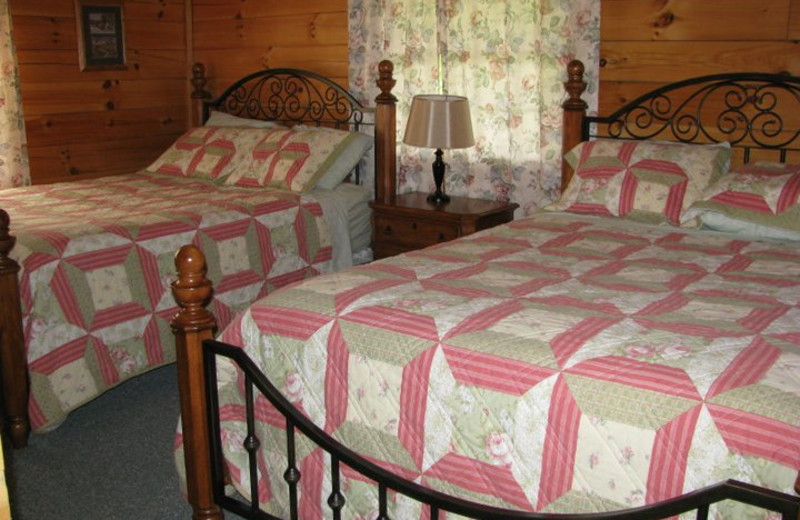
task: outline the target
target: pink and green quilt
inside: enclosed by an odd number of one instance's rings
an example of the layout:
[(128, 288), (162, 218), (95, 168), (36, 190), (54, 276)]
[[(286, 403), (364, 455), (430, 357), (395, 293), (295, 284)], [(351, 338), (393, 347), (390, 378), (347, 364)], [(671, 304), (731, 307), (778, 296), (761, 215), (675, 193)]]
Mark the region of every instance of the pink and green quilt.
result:
[[(556, 512), (604, 511), (655, 503), (729, 478), (790, 493), (800, 467), (800, 244), (749, 241), (729, 235), (639, 224), (619, 219), (545, 213), (449, 243), (305, 281), (280, 290), (254, 304), (221, 334), (224, 341), (242, 346), (284, 395), (325, 431), (382, 466), (424, 485), (488, 504), (529, 511)], [(262, 397), (255, 403), (262, 449), (258, 455), (262, 508), (282, 516), (286, 514), (284, 422)], [(223, 442), (232, 481), (243, 495), (250, 496), (240, 378), (229, 365), (220, 365)], [(330, 460), (307, 442), (299, 442), (301, 518), (318, 518), (328, 510)], [(374, 488), (345, 467), (342, 483), (348, 518), (375, 518), (378, 504)], [(402, 496), (391, 496), (391, 518), (426, 518), (427, 513)], [(723, 503), (714, 518), (765, 518), (746, 506)]]
[(174, 254), (181, 245), (195, 242), (209, 258), (209, 277), (216, 284), (212, 306), (221, 327), (228, 323), (236, 311), (278, 287), (331, 270), (333, 246), (320, 204), (311, 196), (260, 187), (256, 189), (217, 186), (205, 180), (143, 172), (93, 180), (21, 188), (0, 192), (0, 206), (10, 214), (12, 232), (18, 239), (11, 256), (21, 264), (20, 285), (25, 339), (31, 386), (29, 413), (34, 431), (56, 425), (71, 410), (130, 377), (174, 360), (174, 341), (169, 323), (177, 309), (169, 285), (175, 277)]

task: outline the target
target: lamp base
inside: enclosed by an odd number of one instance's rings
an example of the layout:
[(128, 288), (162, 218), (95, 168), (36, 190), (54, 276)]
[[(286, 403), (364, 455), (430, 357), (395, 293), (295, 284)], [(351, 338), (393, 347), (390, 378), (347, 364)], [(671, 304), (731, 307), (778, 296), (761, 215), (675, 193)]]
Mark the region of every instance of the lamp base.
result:
[(436, 204), (444, 204), (450, 202), (450, 197), (444, 193), (439, 190), (435, 191), (437, 192), (432, 193), (427, 197), (427, 201)]
[(446, 165), (442, 159), (443, 153), (441, 149), (437, 149), (435, 152), (435, 160), (432, 164), (432, 168), (435, 185), (435, 192), (428, 196), (427, 200), (432, 203), (437, 204), (443, 204), (449, 202), (450, 198), (442, 191), (442, 187)]

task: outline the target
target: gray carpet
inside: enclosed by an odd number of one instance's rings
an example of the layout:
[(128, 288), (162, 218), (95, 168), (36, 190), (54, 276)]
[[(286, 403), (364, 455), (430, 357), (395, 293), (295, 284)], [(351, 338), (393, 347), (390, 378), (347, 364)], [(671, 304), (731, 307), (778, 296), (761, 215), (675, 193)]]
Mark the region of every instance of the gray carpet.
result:
[[(123, 384), (73, 412), (61, 426), (52, 432), (32, 436), (26, 449), (12, 450), (6, 445), (5, 454), (13, 520), (174, 519), (191, 519), (191, 510), (181, 494), (172, 454), (174, 431), (177, 423), (179, 406), (175, 364), (150, 372)], [(229, 513), (225, 518), (237, 518)]]

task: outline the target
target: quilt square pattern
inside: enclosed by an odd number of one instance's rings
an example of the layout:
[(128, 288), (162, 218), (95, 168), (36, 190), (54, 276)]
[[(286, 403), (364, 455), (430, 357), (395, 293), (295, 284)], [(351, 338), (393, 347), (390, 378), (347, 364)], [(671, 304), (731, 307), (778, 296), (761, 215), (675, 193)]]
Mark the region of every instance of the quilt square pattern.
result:
[[(627, 221), (548, 212), (430, 249), (398, 256), (287, 287), (260, 301), (222, 332), (222, 340), (242, 346), (274, 383), (320, 427), (382, 466), (431, 487), (484, 503), (527, 511), (556, 512), (606, 511), (650, 504), (730, 477), (790, 493), (800, 465), (800, 386), (796, 375), (800, 362), (800, 282), (791, 274), (800, 269), (800, 246), (780, 246), (673, 228), (639, 225)], [(244, 430), (240, 376), (228, 366), (220, 371), (227, 464), (239, 492), (249, 494), (240, 432)], [(319, 450), (308, 449), (301, 461), (301, 517), (317, 518), (327, 510), (328, 466)], [(276, 464), (263, 467), (263, 508), (277, 516), (286, 512), (280, 478), (286, 461), (280, 439), (281, 421), (272, 418), (261, 457)], [(375, 513), (376, 495), (361, 478), (345, 470), (343, 479), (354, 514), (367, 517)], [(751, 518), (754, 511), (725, 503), (711, 513), (721, 518)], [(399, 501), (390, 503), (390, 516), (423, 519), (426, 513)]]
[(590, 214), (625, 217), (633, 220), (652, 223), (665, 222), (679, 226), (683, 212), (701, 195), (703, 190), (725, 172), (731, 155), (730, 149), (722, 146), (709, 146), (648, 141), (598, 139), (579, 144), (564, 157), (575, 170), (574, 177), (560, 199), (548, 208), (554, 210)]
[[(236, 311), (276, 288), (332, 269), (333, 246), (321, 207), (313, 197), (261, 187), (257, 190), (217, 186), (209, 181), (144, 172), (94, 180), (17, 189), (0, 198), (0, 205), (10, 213), (17, 244), (11, 255), (22, 266), (20, 280), (24, 330), (31, 382), (30, 415), (34, 431), (62, 420), (68, 412), (128, 378), (174, 360), (174, 340), (169, 324), (176, 309), (169, 284), (175, 277), (174, 254), (182, 244), (194, 243), (201, 247), (209, 259), (209, 277), (216, 285), (211, 307), (221, 327), (228, 323)], [(183, 142), (187, 147), (200, 146), (202, 140)]]
[[(199, 127), (189, 130), (184, 134), (152, 164), (148, 166), (147, 171), (180, 176), (195, 177), (207, 179), (220, 179), (230, 175), (241, 161), (242, 157), (243, 140), (241, 136), (243, 130), (236, 128)], [(234, 160), (239, 151), (239, 161)]]

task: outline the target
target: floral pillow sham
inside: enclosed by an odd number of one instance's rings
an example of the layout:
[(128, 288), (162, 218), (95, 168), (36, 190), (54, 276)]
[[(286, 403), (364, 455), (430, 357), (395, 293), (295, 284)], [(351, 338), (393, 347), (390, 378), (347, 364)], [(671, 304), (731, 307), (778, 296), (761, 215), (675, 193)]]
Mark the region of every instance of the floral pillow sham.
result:
[(344, 147), (330, 165), (316, 184), (314, 188), (330, 190), (336, 187), (346, 179), (373, 145), (374, 141), (373, 137), (364, 133), (355, 131), (351, 132), (327, 127), (317, 126), (296, 125), (292, 128), (295, 130), (332, 132), (349, 134)]
[(621, 217), (644, 222), (680, 225), (682, 214), (702, 193), (705, 188), (720, 177), (729, 166), (732, 152), (727, 144), (702, 145), (656, 141), (638, 141), (615, 139), (599, 139), (580, 143), (564, 156), (575, 171), (572, 180), (558, 201), (546, 208), (550, 210)]
[[(361, 156), (347, 153), (354, 145), (360, 142), (359, 134), (354, 132), (283, 129), (268, 129), (263, 132), (251, 151), (251, 158), (248, 168), (239, 168), (224, 182), (244, 187), (264, 186), (290, 190), (297, 192), (304, 192), (312, 189), (331, 167), (335, 166), (348, 172), (354, 168)], [(341, 158), (348, 156), (348, 164), (342, 164)]]
[(221, 180), (231, 174), (246, 158), (246, 152), (241, 145), (241, 135), (245, 129), (238, 128), (198, 127), (186, 132), (173, 143), (159, 158), (146, 168), (146, 171), (165, 174), (214, 180)]
[(683, 216), (683, 223), (689, 224), (696, 220), (706, 228), (758, 237), (800, 241), (800, 164), (788, 164), (773, 162), (758, 162), (740, 167), (726, 174), (706, 189), (701, 198), (692, 205)]
[(264, 186), (300, 192), (311, 190), (323, 177), (327, 178), (326, 187), (341, 182), (355, 166), (371, 143), (371, 138), (358, 132), (336, 131), (296, 130), (283, 127), (252, 128), (248, 127), (204, 126), (191, 129), (178, 138), (159, 158), (146, 168), (147, 171), (165, 174), (206, 179), (219, 183), (244, 187)]

